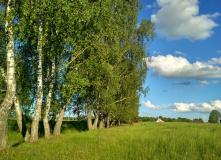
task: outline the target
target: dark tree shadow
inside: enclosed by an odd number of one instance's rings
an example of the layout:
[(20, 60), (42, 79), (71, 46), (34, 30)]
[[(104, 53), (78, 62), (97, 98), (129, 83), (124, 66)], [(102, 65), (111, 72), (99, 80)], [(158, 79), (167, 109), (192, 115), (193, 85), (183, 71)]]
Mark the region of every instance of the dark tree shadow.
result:
[[(63, 121), (61, 129), (61, 133), (62, 133), (68, 130), (76, 130), (80, 132), (89, 130), (88, 129), (87, 126), (87, 122), (86, 120), (83, 120), (79, 121)], [(16, 133), (21, 134), (18, 127), (16, 119), (10, 119), (8, 122), (8, 131), (11, 132), (18, 132)], [(32, 120), (29, 120), (25, 119), (25, 122), (23, 119), (23, 124), (22, 137), (24, 138), (27, 129), (28, 130), (30, 134), (30, 132)], [(44, 136), (44, 130), (43, 121), (40, 121), (39, 124), (39, 138), (45, 137)], [(16, 147), (25, 142), (24, 139), (21, 138), (16, 140), (11, 147)], [(53, 130), (55, 126), (56, 122), (57, 121), (49, 121), (51, 133), (53, 136)]]

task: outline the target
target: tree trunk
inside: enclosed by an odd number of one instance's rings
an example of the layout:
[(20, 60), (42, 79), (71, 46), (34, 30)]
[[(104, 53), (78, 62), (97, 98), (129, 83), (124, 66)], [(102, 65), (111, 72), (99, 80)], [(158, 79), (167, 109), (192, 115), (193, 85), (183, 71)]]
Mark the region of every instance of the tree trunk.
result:
[(91, 111), (89, 102), (88, 101), (87, 108), (87, 124), (89, 132), (91, 130), (93, 130), (92, 121), (91, 115)]
[[(20, 102), (18, 97), (15, 93), (14, 101), (14, 105), (16, 114), (17, 123), (20, 131), (25, 141), (28, 141), (30, 136), (30, 135), (25, 125), (24, 118), (22, 115), (22, 112)], [(0, 68), (2, 73), (1, 73), (4, 78), (6, 84), (7, 86), (7, 82), (6, 75), (3, 68)]]
[(46, 109), (45, 114), (43, 120), (45, 134), (45, 138), (48, 139), (50, 138), (50, 128), (48, 120), (48, 114), (50, 109), (51, 103), (52, 92), (53, 90), (54, 82), (55, 66), (55, 57), (53, 57), (52, 66), (51, 75), (51, 79), (52, 77), (49, 87), (49, 91), (46, 103)]
[(119, 119), (118, 122), (119, 127), (121, 124)]
[(115, 124), (115, 119), (113, 122), (112, 120), (111, 126), (112, 128)]
[(31, 135), (30, 134), (28, 130), (26, 130), (26, 133), (24, 138), (25, 142), (29, 142), (30, 140)]
[(97, 129), (98, 119), (98, 112), (96, 112), (95, 117), (95, 119), (92, 127), (93, 129)]
[(93, 125), (93, 129), (97, 129), (98, 121), (98, 117), (96, 117), (94, 122)]
[(55, 126), (54, 130), (54, 134), (55, 136), (59, 136), (61, 132), (61, 125), (62, 127), (63, 118), (65, 114), (66, 109), (66, 105), (64, 106), (63, 107), (60, 113)]
[(1, 107), (0, 114), (0, 151), (4, 149), (7, 149), (9, 147), (8, 140), (8, 110), (4, 110), (3, 111), (3, 107), (5, 107), (7, 107), (4, 109), (8, 109), (6, 108), (8, 107), (6, 103), (4, 106), (3, 105), (2, 103), (1, 105), (2, 109)]
[(17, 122), (20, 132), (22, 133), (22, 113), (20, 104), (17, 94), (14, 99), (14, 105), (16, 114)]
[(103, 129), (105, 125), (104, 120), (103, 113), (101, 113), (101, 117), (99, 125), (99, 129)]
[(55, 136), (59, 136), (61, 132), (61, 128), (63, 120), (64, 114), (65, 116), (66, 107), (69, 103), (74, 94), (72, 94), (67, 103), (65, 104), (67, 105), (64, 105), (59, 115), (58, 119), (54, 128), (54, 134)]
[(14, 101), (14, 105), (16, 114), (17, 122), (19, 129), (25, 141), (29, 141), (29, 139), (30, 135), (28, 130), (27, 129), (25, 125), (24, 119), (22, 115), (22, 112), (20, 103), (19, 99), (17, 95), (15, 95)]
[(39, 123), (41, 116), (41, 111), (43, 96), (43, 91), (42, 74), (42, 30), (43, 32), (42, 25), (42, 21), (40, 20), (39, 30), (38, 41), (38, 45), (37, 49), (38, 55), (38, 64), (37, 73), (38, 71), (37, 80), (37, 98), (35, 106), (35, 114), (32, 123), (31, 130), (31, 134), (30, 141), (33, 142), (38, 140), (38, 133)]
[(13, 26), (13, 20), (11, 17), (11, 7), (12, 3), (15, 3), (11, 0), (8, 0), (6, 14), (5, 30), (6, 34), (7, 42), (6, 46), (7, 52), (7, 77), (6, 75), (7, 83), (7, 88), (6, 95), (0, 107), (0, 150), (6, 149), (9, 145), (8, 144), (8, 117), (10, 110), (11, 107), (13, 103), (16, 89), (15, 73), (15, 69), (14, 50), (14, 45)]

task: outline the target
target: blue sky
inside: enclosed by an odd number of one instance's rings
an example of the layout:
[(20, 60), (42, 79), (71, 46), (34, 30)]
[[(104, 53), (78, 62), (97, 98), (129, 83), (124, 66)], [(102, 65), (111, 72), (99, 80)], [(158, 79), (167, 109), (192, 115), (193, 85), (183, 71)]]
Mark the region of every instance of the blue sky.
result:
[(158, 36), (147, 48), (150, 53), (150, 57), (151, 62), (147, 62), (149, 70), (144, 87), (149, 86), (150, 90), (146, 97), (141, 97), (140, 102), (141, 106), (139, 111), (141, 116), (155, 117), (159, 116), (175, 118), (180, 117), (193, 119), (194, 118), (201, 118), (207, 121), (210, 113), (213, 109), (221, 111), (221, 0), (141, 0), (141, 4), (143, 4), (143, 8), (138, 17), (141, 22), (142, 18), (150, 19), (156, 23), (156, 32)]

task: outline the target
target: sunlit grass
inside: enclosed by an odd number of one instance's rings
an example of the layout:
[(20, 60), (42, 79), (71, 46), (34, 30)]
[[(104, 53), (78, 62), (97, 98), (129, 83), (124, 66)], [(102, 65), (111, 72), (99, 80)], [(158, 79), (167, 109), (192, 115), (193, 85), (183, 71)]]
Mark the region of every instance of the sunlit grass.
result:
[[(64, 131), (60, 137), (53, 137), (49, 141), (42, 138), (35, 144), (23, 143), (16, 147), (13, 147), (3, 153), (0, 153), (0, 158), (7, 159), (65, 159), (88, 160), (86, 159), (103, 160), (143, 160), (148, 159), (152, 160), (175, 159), (183, 160), (185, 159), (190, 160), (209, 159), (221, 159), (221, 124), (202, 124), (180, 123), (147, 123), (139, 123), (131, 126), (129, 125), (122, 126), (106, 129), (91, 131), (79, 131), (75, 129), (64, 129)], [(16, 137), (15, 133), (11, 134), (8, 138)], [(12, 142), (10, 138), (9, 140), (10, 144)]]

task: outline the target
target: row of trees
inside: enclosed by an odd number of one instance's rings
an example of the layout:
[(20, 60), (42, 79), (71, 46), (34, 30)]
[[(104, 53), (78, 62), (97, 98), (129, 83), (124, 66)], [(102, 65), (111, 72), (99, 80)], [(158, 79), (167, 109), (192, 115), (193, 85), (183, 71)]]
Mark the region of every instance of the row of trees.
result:
[[(131, 122), (138, 117), (139, 97), (141, 93), (145, 94), (149, 88), (143, 88), (147, 70), (145, 59), (149, 53), (144, 49), (155, 36), (153, 23), (149, 20), (143, 19), (139, 26), (137, 16), (142, 7), (139, 0), (40, 0), (37, 1), (27, 0), (16, 1), (14, 0), (2, 0), (0, 4), (0, 102), (0, 150), (8, 147), (7, 126), (8, 114), (14, 109), (16, 113), (18, 126), (25, 140), (33, 142), (38, 140), (38, 132), (39, 120), (43, 119), (45, 134), (45, 138), (50, 138), (50, 130), (49, 119), (55, 120), (57, 116), (56, 124), (54, 130), (54, 134), (59, 136), (63, 118), (67, 109), (71, 108), (78, 113), (83, 110), (87, 112), (87, 122), (89, 130), (96, 129), (99, 122), (99, 128), (103, 128), (105, 123), (108, 128), (110, 120), (118, 123), (123, 122), (127, 123)], [(30, 130), (26, 128), (25, 121), (29, 118), (31, 114), (34, 114)], [(92, 114), (96, 119), (92, 121)]]
[(181, 122), (196, 123), (204, 123), (203, 119), (201, 118), (196, 118), (192, 120), (187, 118), (177, 117), (179, 118), (169, 118), (160, 116), (158, 117), (139, 117), (139, 120), (145, 122), (157, 122), (155, 121), (159, 118), (165, 122)]
[[(184, 118), (178, 117), (177, 119), (175, 118), (168, 118), (160, 116), (158, 117), (139, 117), (139, 120), (145, 122), (154, 122), (159, 118), (165, 122), (187, 122), (200, 123), (204, 123), (203, 119), (201, 118), (196, 118), (192, 120), (188, 119), (189, 118)], [(209, 116), (208, 122), (211, 123), (221, 123), (221, 113), (217, 110), (212, 110)]]

